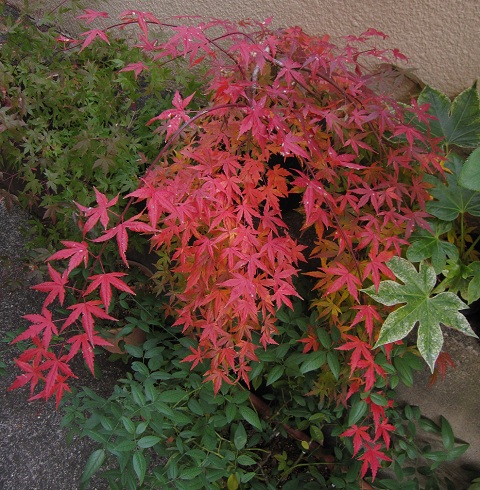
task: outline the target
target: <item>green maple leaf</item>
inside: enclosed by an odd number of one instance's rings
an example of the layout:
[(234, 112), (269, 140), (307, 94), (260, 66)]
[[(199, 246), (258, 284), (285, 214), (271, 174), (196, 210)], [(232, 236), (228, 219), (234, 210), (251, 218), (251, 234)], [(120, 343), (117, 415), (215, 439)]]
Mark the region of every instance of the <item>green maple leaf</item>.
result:
[(471, 328), (466, 318), (459, 310), (466, 309), (467, 305), (454, 294), (449, 292), (432, 295), (437, 279), (434, 268), (422, 262), (418, 270), (408, 261), (399, 257), (394, 257), (386, 264), (403, 284), (389, 280), (381, 282), (377, 292), (374, 286), (362, 290), (379, 303), (389, 306), (406, 303), (389, 314), (382, 327), (375, 348), (405, 338), (414, 327), (418, 324), (417, 348), (433, 372), (436, 360), (441, 351), (443, 343), (442, 325), (456, 329), (470, 336), (477, 337)]

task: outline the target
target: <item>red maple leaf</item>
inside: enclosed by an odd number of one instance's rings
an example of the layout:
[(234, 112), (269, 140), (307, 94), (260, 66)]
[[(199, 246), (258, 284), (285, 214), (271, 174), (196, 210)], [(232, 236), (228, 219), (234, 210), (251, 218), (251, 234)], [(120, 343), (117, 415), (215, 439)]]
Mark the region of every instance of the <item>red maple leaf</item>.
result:
[(109, 44), (110, 44), (110, 41), (109, 41), (107, 36), (103, 30), (99, 29), (94, 29), (90, 30), (80, 34), (81, 36), (85, 36), (86, 37), (82, 45), (81, 50), (81, 51), (84, 49), (93, 42), (94, 39), (98, 37)]
[(363, 321), (370, 341), (372, 340), (373, 333), (374, 329), (374, 321), (376, 320), (382, 323), (382, 318), (380, 314), (379, 314), (375, 305), (361, 305), (352, 307), (352, 309), (359, 310), (352, 322), (350, 327), (352, 327)]
[(120, 70), (118, 71), (120, 72), (124, 72), (133, 71), (135, 76), (136, 80), (143, 70), (149, 70), (149, 67), (142, 62), (143, 61), (139, 61), (137, 62), (131, 63), (126, 66)]
[(128, 247), (128, 235), (126, 230), (129, 228), (129, 222), (123, 222), (105, 232), (102, 236), (92, 240), (92, 241), (97, 243), (104, 242), (113, 238), (114, 236), (116, 239), (119, 253), (125, 265), (128, 267), (128, 261), (126, 256), (126, 252)]
[(354, 275), (350, 270), (346, 268), (343, 264), (339, 263), (334, 267), (321, 268), (324, 272), (330, 275), (336, 275), (341, 276), (333, 282), (330, 286), (325, 293), (325, 296), (339, 290), (346, 285), (349, 292), (358, 302), (358, 289), (362, 284), (359, 278)]
[(390, 433), (396, 430), (395, 426), (389, 423), (387, 418), (383, 418), (381, 422), (376, 426), (375, 432), (374, 441), (377, 441), (381, 437), (385, 443), (386, 448), (388, 449), (390, 445)]
[(48, 348), (51, 338), (53, 334), (58, 335), (58, 330), (52, 319), (52, 316), (50, 311), (44, 307), (42, 310), (42, 314), (29, 314), (22, 317), (33, 323), (26, 329), (26, 330), (15, 338), (11, 343), (14, 343), (31, 338), (37, 337), (40, 332), (43, 332), (42, 343), (45, 348)]
[(65, 298), (65, 285), (68, 281), (65, 271), (62, 275), (54, 269), (50, 264), (47, 264), (48, 269), (50, 277), (54, 281), (49, 281), (45, 282), (32, 286), (32, 289), (37, 290), (43, 292), (48, 292), (48, 294), (44, 301), (43, 306), (45, 307), (52, 303), (57, 297), (62, 306)]
[[(58, 376), (62, 373), (68, 377), (78, 378), (71, 370), (68, 364), (67, 365), (68, 359), (65, 355), (59, 358), (52, 352), (47, 352), (47, 360), (39, 367), (43, 371), (49, 371), (45, 378), (45, 398), (48, 398), (54, 394), (54, 387)], [(30, 398), (33, 399), (40, 398), (40, 394), (35, 397)]]
[(44, 376), (41, 369), (36, 362), (30, 364), (26, 362), (16, 359), (15, 364), (24, 372), (16, 377), (13, 383), (9, 386), (7, 390), (10, 391), (21, 387), (30, 382), (30, 392), (32, 396), (32, 394), (39, 381), (45, 380)]
[(92, 275), (88, 278), (92, 281), (84, 293), (85, 297), (99, 287), (100, 289), (100, 296), (105, 307), (105, 310), (108, 311), (112, 297), (112, 286), (119, 290), (135, 295), (135, 292), (123, 281), (118, 278), (128, 275), (126, 273), (114, 272)]
[(109, 18), (109, 16), (107, 12), (102, 11), (98, 11), (91, 9), (84, 9), (84, 14), (77, 16), (78, 20), (79, 19), (85, 20), (88, 24), (94, 21), (95, 19), (100, 18)]
[(98, 306), (102, 302), (99, 300), (92, 300), (72, 305), (67, 308), (73, 312), (68, 317), (62, 327), (61, 331), (63, 331), (77, 320), (81, 316), (82, 325), (88, 336), (89, 341), (94, 345), (94, 317), (114, 321), (118, 321), (108, 314)]
[(88, 245), (85, 241), (80, 242), (68, 241), (60, 241), (67, 248), (56, 252), (46, 260), (49, 261), (54, 260), (58, 260), (70, 258), (68, 266), (66, 270), (67, 275), (76, 267), (83, 261), (86, 268), (87, 267), (88, 255)]
[(347, 342), (341, 346), (336, 348), (338, 350), (353, 350), (351, 357), (350, 363), (351, 369), (350, 375), (352, 375), (355, 370), (359, 365), (361, 359), (367, 360), (373, 363), (373, 359), (371, 351), (371, 346), (367, 343), (356, 336), (346, 335), (346, 338), (350, 340), (350, 342)]
[(365, 442), (371, 442), (372, 440), (370, 434), (368, 433), (369, 427), (367, 426), (362, 426), (358, 427), (355, 423), (352, 427), (343, 432), (340, 436), (343, 437), (353, 437), (354, 452), (353, 455), (355, 456), (358, 452), (365, 444)]
[(88, 219), (83, 228), (83, 233), (84, 235), (94, 227), (99, 220), (106, 230), (109, 220), (108, 209), (116, 204), (118, 200), (118, 194), (116, 197), (109, 201), (106, 196), (95, 188), (94, 189), (98, 206), (96, 207), (86, 207), (79, 204), (75, 203), (77, 207), (81, 210)]
[(318, 337), (311, 326), (309, 326), (308, 329), (308, 333), (307, 337), (301, 339), (298, 341), (304, 344), (303, 353), (307, 353), (312, 350), (315, 352), (319, 350), (320, 344), (318, 340)]
[(196, 350), (192, 347), (190, 347), (190, 351), (193, 353), (186, 357), (180, 362), (192, 362), (191, 370), (195, 368), (197, 364), (201, 363), (204, 359), (204, 355), (203, 351), (200, 346), (199, 346), (197, 350)]
[(77, 353), (81, 347), (83, 356), (83, 357), (92, 374), (94, 374), (94, 354), (93, 347), (94, 345), (107, 346), (111, 346), (111, 343), (96, 334), (94, 331), (91, 340), (88, 334), (85, 331), (84, 333), (73, 336), (67, 341), (72, 344), (68, 356), (68, 360), (72, 359)]
[(172, 134), (176, 132), (182, 122), (186, 122), (190, 120), (190, 116), (186, 113), (186, 108), (195, 94), (194, 93), (184, 99), (183, 99), (178, 91), (176, 91), (172, 101), (172, 103), (175, 109), (168, 109), (164, 111), (157, 116), (151, 119), (147, 122), (147, 126), (151, 125), (154, 121), (168, 119), (170, 120), (166, 126), (167, 130), (165, 140), (168, 140)]
[(224, 371), (218, 368), (212, 368), (205, 373), (205, 382), (209, 381), (213, 382), (214, 393), (217, 394), (221, 387), (223, 382), (229, 384), (233, 384), (233, 383), (228, 376)]
[(368, 445), (365, 449), (365, 451), (363, 455), (359, 457), (359, 460), (363, 461), (361, 472), (361, 479), (365, 476), (370, 466), (372, 476), (372, 482), (375, 478), (378, 470), (381, 466), (381, 461), (393, 461), (381, 451), (381, 444), (377, 444), (375, 445)]

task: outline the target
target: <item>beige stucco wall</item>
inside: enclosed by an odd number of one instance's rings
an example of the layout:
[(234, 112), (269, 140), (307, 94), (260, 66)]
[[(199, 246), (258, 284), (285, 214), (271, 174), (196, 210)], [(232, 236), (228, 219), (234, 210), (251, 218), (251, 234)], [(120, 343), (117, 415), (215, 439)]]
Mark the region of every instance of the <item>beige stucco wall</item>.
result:
[[(233, 19), (252, 18), (262, 20), (273, 15), (275, 26), (299, 25), (311, 34), (329, 34), (335, 37), (350, 34), (359, 34), (371, 26), (389, 35), (388, 47), (400, 49), (410, 60), (409, 66), (419, 79), (453, 96), (460, 92), (480, 77), (480, 0), (267, 0), (110, 0), (100, 7), (114, 16), (127, 9), (139, 9), (152, 12), (160, 18), (178, 15), (199, 15)], [(50, 5), (56, 5), (60, 0), (43, 0)], [(6, 0), (13, 4), (22, 4), (24, 0)], [(34, 0), (29, 4), (39, 4), (42, 0)]]

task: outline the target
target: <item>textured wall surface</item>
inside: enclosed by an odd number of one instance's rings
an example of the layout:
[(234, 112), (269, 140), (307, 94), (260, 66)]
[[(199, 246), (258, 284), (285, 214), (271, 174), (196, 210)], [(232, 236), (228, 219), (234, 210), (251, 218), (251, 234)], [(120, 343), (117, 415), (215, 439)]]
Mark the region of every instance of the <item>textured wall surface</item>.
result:
[[(275, 26), (287, 26), (298, 25), (311, 34), (329, 34), (334, 37), (350, 34), (359, 34), (371, 26), (389, 35), (387, 46), (400, 49), (410, 60), (409, 66), (419, 79), (453, 96), (480, 78), (480, 0), (301, 0), (174, 0), (110, 0), (100, 7), (114, 16), (127, 9), (139, 9), (152, 12), (160, 18), (178, 15), (199, 15), (233, 19), (252, 18), (260, 20), (273, 16)], [(48, 5), (56, 5), (61, 0), (43, 0)], [(24, 0), (7, 0), (7, 2), (19, 5)], [(75, 32), (75, 25), (69, 25), (68, 29)], [(34, 0), (31, 4), (39, 4), (42, 0)]]

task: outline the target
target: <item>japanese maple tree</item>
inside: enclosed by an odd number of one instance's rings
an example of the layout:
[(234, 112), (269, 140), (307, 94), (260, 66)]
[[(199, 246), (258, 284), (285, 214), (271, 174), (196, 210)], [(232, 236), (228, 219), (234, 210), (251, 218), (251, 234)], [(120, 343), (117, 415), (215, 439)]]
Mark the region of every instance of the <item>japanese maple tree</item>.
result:
[[(391, 427), (385, 413), (384, 393), (374, 385), (387, 374), (376, 362), (373, 348), (384, 315), (361, 290), (371, 286), (378, 291), (382, 279), (395, 278), (386, 263), (401, 252), (415, 225), (425, 226), (427, 189), (420, 175), (442, 171), (436, 142), (409, 125), (412, 111), (419, 119), (425, 115), (425, 107), (403, 107), (388, 95), (374, 92), (376, 76), (363, 68), (367, 60), (393, 61), (403, 56), (396, 50), (378, 50), (371, 43), (383, 34), (372, 29), (359, 36), (350, 36), (337, 45), (327, 37), (310, 36), (297, 27), (273, 31), (268, 23), (210, 20), (182, 25), (166, 24), (148, 12), (124, 11), (116, 27), (137, 26), (139, 61), (120, 69), (139, 77), (152, 65), (183, 59), (192, 70), (199, 65), (207, 67), (200, 111), (188, 109), (193, 97), (175, 93), (172, 107), (149, 121), (153, 132), (165, 135), (165, 143), (139, 182), (138, 188), (123, 198), (105, 195), (95, 189), (96, 206), (78, 206), (83, 241), (64, 240), (64, 247), (47, 259), (50, 280), (34, 287), (47, 294), (42, 313), (25, 317), (33, 324), (15, 340), (31, 340), (33, 345), (16, 361), (22, 372), (11, 388), (29, 384), (33, 399), (56, 397), (58, 402), (74, 374), (67, 364), (80, 351), (93, 373), (95, 346), (108, 343), (102, 336), (104, 322), (114, 322), (116, 291), (135, 293), (124, 280), (124, 269), (110, 269), (112, 261), (104, 261), (105, 246), (114, 242), (120, 264), (128, 265), (129, 235), (140, 235), (170, 268), (158, 273), (176, 325), (197, 342), (183, 361), (204, 366), (205, 381), (212, 381), (216, 393), (224, 383), (249, 382), (250, 362), (258, 359), (257, 352), (275, 343), (277, 310), (300, 296), (293, 283), (305, 260), (317, 265), (307, 274), (315, 280), (313, 307), (325, 321), (325, 328), (341, 332), (336, 347), (345, 353), (349, 369), (343, 370), (336, 402), (345, 404), (358, 391), (365, 392), (364, 416), (342, 435), (353, 437), (354, 451), (363, 463), (362, 475), (370, 468), (374, 477), (389, 445)], [(298, 195), (298, 211), (304, 217), (300, 234), (311, 228), (315, 243), (301, 244), (287, 221), (281, 202)], [(76, 48), (84, 50), (93, 42), (109, 42), (110, 27), (90, 29), (81, 35)], [(109, 14), (88, 9), (80, 18), (89, 22), (106, 22)], [(54, 317), (54, 301), (63, 302), (69, 293), (68, 317)], [(304, 331), (304, 353), (317, 348), (314, 332)], [(84, 284), (77, 271), (86, 270)]]

